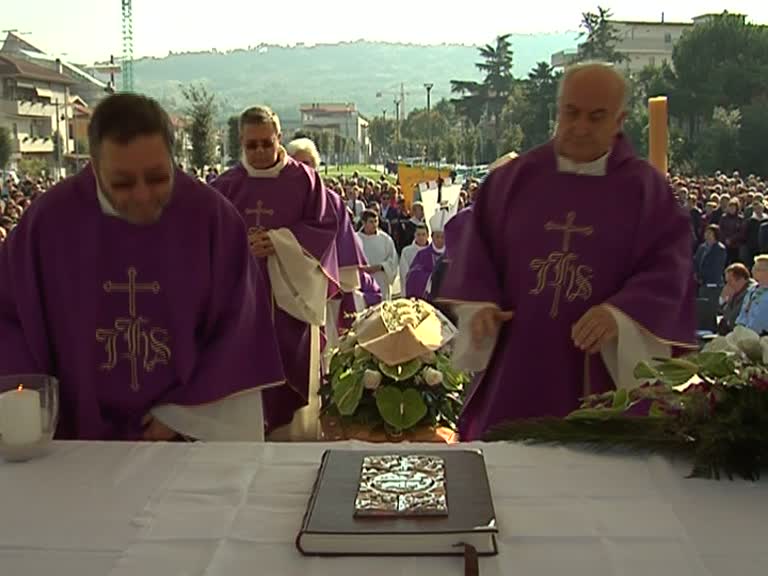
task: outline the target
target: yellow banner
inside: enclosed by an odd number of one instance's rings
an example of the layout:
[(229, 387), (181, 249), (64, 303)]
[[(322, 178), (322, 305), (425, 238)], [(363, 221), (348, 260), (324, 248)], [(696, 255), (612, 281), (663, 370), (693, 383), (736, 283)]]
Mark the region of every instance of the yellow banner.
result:
[(432, 181), (436, 181), (440, 176), (444, 179), (450, 178), (451, 168), (442, 168), (438, 171), (436, 167), (418, 166), (410, 166), (403, 164), (398, 164), (398, 176), (401, 189), (405, 199), (406, 206), (410, 208), (414, 200), (415, 188), (418, 184)]

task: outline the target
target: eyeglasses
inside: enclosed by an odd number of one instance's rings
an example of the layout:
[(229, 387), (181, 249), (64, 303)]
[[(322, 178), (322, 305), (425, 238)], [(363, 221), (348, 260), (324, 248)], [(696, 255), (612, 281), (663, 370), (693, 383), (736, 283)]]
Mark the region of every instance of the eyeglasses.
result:
[(246, 143), (246, 148), (249, 150), (256, 150), (260, 148), (265, 149), (271, 149), (277, 144), (277, 140), (273, 138), (272, 139), (256, 140), (248, 140)]

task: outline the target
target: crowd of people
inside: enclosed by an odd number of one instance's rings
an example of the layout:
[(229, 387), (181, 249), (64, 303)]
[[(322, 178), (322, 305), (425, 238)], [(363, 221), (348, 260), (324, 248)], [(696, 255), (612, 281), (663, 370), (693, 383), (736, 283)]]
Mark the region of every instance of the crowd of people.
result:
[(710, 300), (710, 309), (717, 309), (721, 317), (716, 330), (722, 334), (732, 331), (736, 325), (742, 325), (761, 333), (768, 331), (768, 297), (764, 297), (768, 281), (760, 282), (768, 263), (761, 255), (768, 253), (768, 182), (755, 175), (743, 176), (737, 171), (729, 175), (719, 172), (710, 177), (672, 177), (672, 184), (680, 202), (690, 215), (694, 268), (702, 305), (706, 307), (706, 301)]
[(54, 184), (53, 178), (42, 178), (34, 179), (26, 177), (19, 180), (14, 175), (8, 174), (2, 183), (0, 195), (0, 242), (4, 241), (9, 233), (18, 222), (25, 210), (30, 206), (33, 201)]

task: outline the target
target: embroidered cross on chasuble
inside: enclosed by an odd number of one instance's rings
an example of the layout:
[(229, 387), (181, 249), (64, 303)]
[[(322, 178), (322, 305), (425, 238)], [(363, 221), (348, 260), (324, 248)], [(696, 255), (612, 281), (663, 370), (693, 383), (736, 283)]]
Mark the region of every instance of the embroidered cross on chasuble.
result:
[(105, 371), (110, 372), (115, 369), (121, 360), (128, 361), (131, 370), (130, 389), (136, 392), (140, 390), (140, 372), (151, 373), (158, 364), (167, 365), (171, 357), (171, 351), (169, 343), (169, 334), (166, 329), (151, 325), (151, 319), (144, 317), (138, 312), (136, 298), (139, 293), (158, 295), (161, 289), (159, 282), (141, 283), (137, 282), (137, 269), (130, 266), (127, 271), (128, 283), (106, 281), (103, 286), (103, 291), (107, 294), (128, 294), (128, 316), (117, 316), (111, 328), (96, 329), (96, 341), (103, 344), (106, 357), (100, 368)]
[(580, 235), (586, 237), (592, 236), (594, 229), (590, 226), (575, 226), (576, 212), (568, 212), (564, 225), (551, 221), (547, 222), (544, 228), (548, 232), (561, 232), (563, 236), (561, 250), (551, 252), (547, 257), (534, 259), (530, 264), (530, 268), (535, 272), (537, 278), (536, 285), (529, 293), (533, 295), (540, 295), (549, 287), (554, 288), (553, 299), (549, 314), (552, 319), (557, 319), (563, 296), (568, 303), (580, 299), (588, 301), (592, 294), (592, 286), (591, 282), (593, 270), (590, 266), (579, 264), (579, 254), (571, 251), (571, 245), (572, 235)]

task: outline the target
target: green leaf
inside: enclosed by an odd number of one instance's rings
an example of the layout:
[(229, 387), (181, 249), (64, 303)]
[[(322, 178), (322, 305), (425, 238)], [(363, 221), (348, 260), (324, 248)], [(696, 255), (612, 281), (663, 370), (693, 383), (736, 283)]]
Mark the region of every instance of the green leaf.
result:
[(626, 410), (629, 404), (629, 392), (625, 389), (619, 389), (614, 393), (612, 405), (614, 409)]
[(379, 363), (379, 369), (384, 375), (397, 382), (409, 380), (415, 376), (423, 366), (423, 362), (419, 359), (415, 359), (411, 361), (403, 364), (393, 366), (389, 366), (383, 363)]
[(385, 386), (376, 391), (376, 403), (380, 414), (386, 423), (396, 430), (401, 431), (414, 427), (427, 413), (427, 407), (418, 391), (412, 388), (402, 391), (394, 386)]
[(701, 371), (707, 375), (717, 378), (724, 378), (735, 373), (736, 367), (732, 359), (728, 354), (721, 352), (715, 353), (701, 353), (695, 356), (694, 361), (701, 367)]
[(660, 378), (660, 373), (646, 362), (640, 362), (636, 367), (634, 371), (634, 378), (641, 380), (655, 380)]
[(350, 416), (354, 414), (358, 407), (363, 394), (364, 389), (361, 375), (358, 375), (352, 372), (347, 372), (343, 377), (339, 379), (337, 386), (333, 389), (333, 400), (340, 414), (344, 416)]

